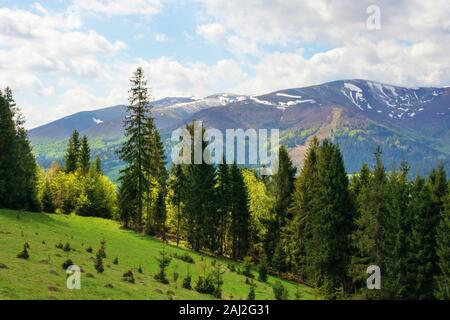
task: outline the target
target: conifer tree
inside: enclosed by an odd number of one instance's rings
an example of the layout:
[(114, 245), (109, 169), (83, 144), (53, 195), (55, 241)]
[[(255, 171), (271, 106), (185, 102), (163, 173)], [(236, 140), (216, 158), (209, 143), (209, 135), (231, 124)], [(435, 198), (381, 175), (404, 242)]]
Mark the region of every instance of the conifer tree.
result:
[[(408, 220), (411, 230), (406, 230), (406, 236), (408, 241), (407, 252), (407, 261), (406, 265), (407, 271), (407, 282), (408, 286), (405, 295), (406, 298), (415, 299), (429, 299), (433, 298), (434, 278), (437, 272), (436, 237), (436, 221), (433, 210), (431, 193), (423, 178), (417, 177), (411, 188), (411, 194), (408, 207)], [(438, 211), (437, 220), (441, 211)]]
[(411, 221), (408, 210), (408, 201), (411, 189), (407, 178), (409, 170), (407, 164), (403, 163), (400, 170), (394, 170), (389, 177), (387, 188), (387, 199), (383, 199), (387, 204), (386, 211), (381, 218), (381, 226), (383, 238), (381, 245), (382, 257), (383, 282), (382, 291), (384, 298), (395, 299), (405, 299), (408, 295), (408, 277), (407, 270), (408, 258), (407, 254), (408, 250), (408, 237), (411, 231)]
[(69, 140), (66, 152), (65, 159), (65, 169), (67, 173), (75, 172), (78, 168), (79, 167), (80, 151), (80, 138), (79, 133), (76, 129), (72, 134)]
[(236, 164), (232, 164), (230, 170), (230, 176), (231, 184), (230, 188), (231, 214), (231, 224), (232, 246), (232, 255), (233, 259), (241, 259), (247, 255), (250, 243), (250, 223), (251, 219), (248, 206), (248, 196), (247, 191), (241, 171)]
[[(150, 114), (149, 92), (143, 70), (140, 66), (134, 73), (130, 81), (131, 85), (129, 101), (127, 108), (127, 115), (124, 121), (125, 133), (126, 140), (122, 148), (119, 153), (121, 160), (126, 163), (126, 167), (121, 172), (120, 180), (123, 185), (121, 188), (122, 198), (126, 198), (137, 205), (135, 211), (130, 213), (134, 226), (137, 230), (141, 230), (142, 226), (143, 208), (143, 199), (149, 182), (145, 170), (146, 157), (145, 146), (145, 126)], [(129, 206), (122, 202), (120, 203), (127, 206), (120, 211), (132, 209)], [(133, 182), (137, 188), (128, 189)], [(129, 193), (125, 197), (124, 193)]]
[(227, 231), (229, 227), (230, 219), (231, 192), (229, 166), (225, 163), (219, 164), (218, 169), (217, 177), (218, 183), (218, 199), (219, 203), (217, 212), (218, 216), (219, 230), (218, 234), (219, 242), (218, 254), (223, 255), (225, 250), (226, 240)]
[(381, 157), (381, 149), (378, 147), (375, 153), (375, 167), (372, 173), (366, 164), (362, 166), (359, 176), (355, 178), (352, 184), (354, 199), (357, 208), (355, 218), (355, 230), (351, 236), (353, 249), (352, 260), (352, 264), (350, 270), (350, 275), (356, 288), (361, 290), (364, 295), (369, 298), (376, 298), (380, 296), (378, 290), (366, 290), (367, 268), (371, 265), (382, 266), (382, 259), (381, 242), (383, 238), (381, 226), (383, 216), (385, 216), (387, 195), (386, 186), (387, 179), (385, 169)]
[(12, 208), (14, 203), (13, 195), (14, 195), (16, 191), (15, 183), (16, 181), (15, 170), (13, 170), (17, 164), (17, 144), (15, 143), (16, 139), (16, 131), (12, 113), (8, 101), (1, 94), (0, 99), (0, 207), (8, 208)]
[(445, 197), (444, 206), (444, 210), (442, 210), (439, 224), (437, 230), (437, 246), (436, 250), (438, 258), (438, 267), (439, 265), (438, 273), (436, 277), (436, 284), (434, 292), (436, 298), (441, 299), (450, 300), (450, 193)]
[(78, 163), (79, 161), (79, 167), (83, 176), (86, 176), (89, 170), (90, 166), (90, 148), (87, 136), (83, 136), (81, 140), (80, 147)]
[(181, 235), (181, 227), (183, 218), (182, 211), (182, 207), (184, 202), (185, 192), (185, 175), (183, 171), (182, 165), (174, 165), (172, 168), (171, 180), (170, 181), (170, 186), (173, 192), (172, 203), (176, 206), (177, 210), (177, 214), (176, 239), (177, 246), (179, 246), (180, 239)]
[[(216, 181), (216, 169), (213, 165), (207, 164), (203, 157), (202, 163), (198, 164), (191, 163), (186, 165), (186, 183), (185, 204), (187, 241), (194, 250), (208, 249), (213, 252), (216, 251), (218, 246), (217, 231), (218, 224), (217, 219), (217, 204)], [(194, 159), (194, 125), (186, 126), (191, 133), (192, 144), (191, 159)], [(207, 145), (207, 143), (203, 141), (201, 149), (203, 153)]]
[(287, 149), (282, 145), (279, 150), (278, 159), (278, 171), (273, 177), (273, 186), (275, 199), (273, 220), (269, 223), (269, 229), (265, 243), (266, 246), (265, 251), (269, 258), (271, 258), (279, 244), (281, 230), (283, 229), (287, 222), (291, 220), (292, 214), (289, 210), (291, 206), (292, 198), (294, 190), (294, 185), (296, 170), (289, 156)]

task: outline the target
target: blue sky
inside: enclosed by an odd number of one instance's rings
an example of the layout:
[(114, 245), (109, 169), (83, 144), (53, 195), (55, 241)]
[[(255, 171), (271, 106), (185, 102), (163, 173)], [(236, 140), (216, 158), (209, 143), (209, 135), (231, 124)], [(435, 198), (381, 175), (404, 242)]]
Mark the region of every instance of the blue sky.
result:
[[(78, 111), (94, 109), (127, 102), (128, 77), (137, 66), (143, 66), (149, 79), (155, 99), (167, 96), (203, 96), (224, 91), (246, 94), (260, 94), (281, 89), (311, 85), (344, 78), (362, 78), (407, 86), (445, 86), (450, 84), (450, 68), (448, 54), (450, 50), (450, 6), (447, 0), (422, 1), (412, 0), (387, 1), (271, 0), (73, 0), (22, 1), (0, 0), (0, 87), (11, 86), (28, 122), (28, 127), (33, 127)], [(374, 4), (378, 10), (378, 28), (370, 28), (366, 22), (375, 13), (368, 8)]]

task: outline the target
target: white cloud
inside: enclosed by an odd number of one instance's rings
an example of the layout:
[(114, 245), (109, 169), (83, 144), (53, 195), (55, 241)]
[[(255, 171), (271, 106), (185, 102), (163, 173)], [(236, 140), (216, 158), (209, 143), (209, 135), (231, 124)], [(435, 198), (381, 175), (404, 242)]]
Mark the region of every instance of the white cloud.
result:
[(162, 33), (156, 33), (154, 38), (156, 42), (163, 43), (174, 42), (174, 39), (168, 37), (166, 34)]
[(219, 23), (207, 23), (209, 24), (204, 24), (197, 27), (197, 34), (198, 34), (203, 37), (209, 41), (215, 42), (222, 41), (225, 35), (225, 28)]
[(113, 15), (152, 15), (161, 12), (162, 4), (160, 0), (131, 0), (133, 1), (125, 0), (75, 0), (74, 3), (75, 5), (84, 10), (102, 14)]

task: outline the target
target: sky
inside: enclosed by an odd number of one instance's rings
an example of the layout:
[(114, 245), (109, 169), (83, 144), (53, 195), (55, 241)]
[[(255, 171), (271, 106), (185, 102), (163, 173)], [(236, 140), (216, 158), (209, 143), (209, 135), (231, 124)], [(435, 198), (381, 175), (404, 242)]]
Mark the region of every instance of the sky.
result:
[(201, 97), (222, 92), (257, 95), (283, 89), (308, 86), (335, 80), (358, 78), (411, 87), (424, 86), (450, 86), (450, 1), (446, 0), (369, 0), (105, 0), (60, 0), (34, 1), (0, 0), (0, 87), (11, 86), (27, 120), (27, 127), (32, 128), (77, 112), (126, 103), (130, 75), (139, 66), (143, 66), (155, 99), (171, 96), (194, 96)]

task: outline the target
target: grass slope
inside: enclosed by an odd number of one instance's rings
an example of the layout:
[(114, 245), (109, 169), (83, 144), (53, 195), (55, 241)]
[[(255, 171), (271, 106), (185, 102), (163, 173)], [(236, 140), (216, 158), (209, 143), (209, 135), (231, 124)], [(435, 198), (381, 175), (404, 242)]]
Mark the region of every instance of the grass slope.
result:
[[(53, 215), (0, 210), (0, 299), (164, 299), (168, 299), (167, 291), (172, 291), (173, 299), (213, 299), (213, 297), (182, 288), (182, 280), (186, 276), (188, 268), (192, 276), (192, 286), (196, 281), (198, 276), (210, 271), (213, 258), (171, 246), (165, 246), (158, 240), (121, 229), (118, 223), (108, 220), (75, 216)], [(225, 269), (223, 291), (223, 299), (246, 299), (249, 289), (245, 277), (229, 270), (226, 265), (231, 264), (243, 268), (240, 264), (224, 259), (218, 259)], [(195, 265), (173, 258), (168, 271), (169, 285), (160, 284), (152, 277), (158, 272), (158, 264), (156, 260), (164, 246), (170, 254), (183, 254), (187, 252), (195, 259)], [(84, 271), (81, 276), (81, 290), (67, 290), (66, 285), (66, 274), (61, 264), (69, 258)], [(272, 285), (277, 279), (270, 276), (267, 284), (256, 281), (256, 299), (273, 299)], [(305, 286), (283, 281), (289, 292), (289, 297), (293, 299), (298, 286), (302, 299), (315, 299), (314, 290)], [(105, 270), (104, 274), (98, 274), (94, 267), (95, 254), (104, 238), (106, 242), (106, 258), (104, 262)], [(25, 242), (29, 243), (30, 258), (26, 260), (17, 258), (17, 254), (22, 251)], [(133, 284), (122, 281), (122, 275), (129, 270), (133, 271), (137, 283)], [(55, 246), (61, 241), (64, 245), (67, 241), (75, 251), (67, 253)], [(173, 281), (173, 272), (179, 273), (178, 282)], [(120, 259), (118, 266), (111, 263), (116, 256)], [(94, 250), (92, 254), (85, 251), (90, 245)], [(138, 266), (142, 266), (143, 274), (138, 273)], [(95, 278), (87, 277), (90, 272)], [(113, 288), (105, 287), (111, 283)]]

